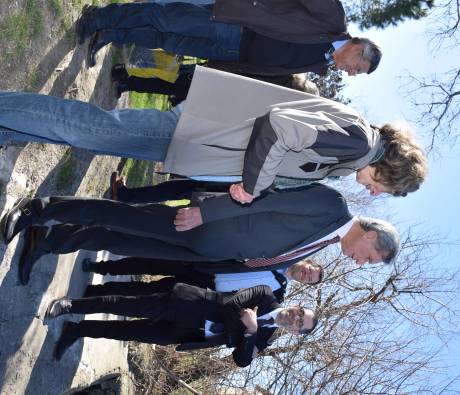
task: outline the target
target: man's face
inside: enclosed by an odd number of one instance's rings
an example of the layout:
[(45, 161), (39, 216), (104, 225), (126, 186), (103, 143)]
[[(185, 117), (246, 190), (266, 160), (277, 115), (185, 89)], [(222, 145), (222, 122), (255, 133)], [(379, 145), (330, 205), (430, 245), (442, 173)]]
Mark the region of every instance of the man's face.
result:
[(345, 46), (338, 50), (336, 56), (333, 56), (335, 65), (337, 69), (341, 70), (346, 71), (349, 76), (355, 76), (355, 75), (368, 72), (371, 66), (369, 62), (362, 57), (363, 53), (363, 46), (360, 44), (355, 44), (348, 42)]
[(392, 194), (392, 190), (390, 188), (375, 180), (375, 168), (369, 165), (357, 171), (356, 176), (356, 181), (367, 189), (372, 196), (377, 196), (381, 194), (381, 193), (385, 193)]
[(292, 333), (297, 334), (303, 329), (311, 329), (313, 326), (313, 322), (314, 314), (312, 310), (302, 308), (299, 306), (294, 306), (283, 309), (279, 312), (275, 320), (278, 326), (282, 327), (286, 329)]
[(318, 283), (320, 275), (320, 268), (317, 266), (312, 264), (312, 260), (304, 260), (306, 261), (301, 261), (289, 267), (286, 274), (288, 278), (299, 282), (305, 284), (311, 284)]
[(368, 231), (361, 234), (355, 235), (352, 237), (340, 239), (343, 253), (355, 261), (358, 266), (361, 266), (368, 262), (372, 264), (378, 263), (383, 261), (385, 255), (381, 252), (378, 252), (375, 248), (375, 242), (377, 238), (377, 233), (374, 231)]

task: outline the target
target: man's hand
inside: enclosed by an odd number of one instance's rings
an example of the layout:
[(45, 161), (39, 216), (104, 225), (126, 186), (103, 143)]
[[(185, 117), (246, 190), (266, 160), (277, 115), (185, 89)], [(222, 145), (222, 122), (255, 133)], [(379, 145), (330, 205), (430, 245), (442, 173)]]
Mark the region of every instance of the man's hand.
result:
[(201, 211), (199, 207), (192, 207), (188, 208), (183, 208), (178, 210), (174, 222), (176, 229), (176, 231), (186, 231), (197, 227), (203, 224), (202, 216), (201, 215)]
[(243, 324), (245, 325), (246, 329), (246, 333), (254, 334), (256, 333), (258, 328), (257, 319), (257, 311), (258, 307), (256, 305), (253, 309), (245, 308), (247, 309), (242, 309), (240, 312), (240, 318)]
[(251, 203), (255, 197), (245, 191), (242, 183), (239, 184), (234, 184), (230, 186), (229, 192), (232, 198), (238, 202), (244, 204)]

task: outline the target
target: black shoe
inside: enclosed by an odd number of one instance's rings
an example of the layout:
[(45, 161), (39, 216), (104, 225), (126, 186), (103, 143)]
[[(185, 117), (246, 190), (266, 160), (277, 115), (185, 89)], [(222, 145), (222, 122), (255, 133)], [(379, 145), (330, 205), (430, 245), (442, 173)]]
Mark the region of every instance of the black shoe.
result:
[(25, 228), (33, 223), (33, 217), (32, 212), (29, 204), (32, 200), (28, 198), (20, 198), (15, 204), (2, 218), (0, 222), (0, 229), (3, 239), (6, 244), (9, 244), (14, 237), (21, 231)]
[(88, 68), (94, 67), (96, 64), (96, 55), (98, 51), (106, 45), (109, 44), (101, 39), (101, 35), (99, 31), (96, 31), (92, 36), (89, 44), (87, 53), (86, 64)]
[(51, 302), (48, 307), (46, 311), (45, 317), (48, 318), (55, 318), (61, 315), (66, 314), (70, 314), (71, 312), (72, 303), (71, 299), (67, 298), (59, 298), (61, 299), (56, 299)]
[(129, 76), (124, 64), (116, 64), (112, 67), (111, 72), (111, 79), (114, 83), (115, 81), (120, 82), (127, 83)]
[(19, 280), (22, 285), (26, 285), (28, 284), (33, 266), (39, 258), (49, 253), (43, 247), (43, 242), (47, 233), (48, 229), (47, 227), (29, 227), (26, 232), (25, 236), (24, 245), (19, 261), (18, 270), (18, 274)]
[(82, 263), (81, 267), (83, 272), (97, 272), (97, 263), (92, 261), (88, 258), (85, 258), (82, 262)]
[(63, 329), (60, 337), (55, 346), (53, 354), (54, 359), (58, 361), (61, 359), (66, 350), (70, 347), (77, 341), (79, 337), (77, 333), (77, 324), (70, 321), (66, 321), (63, 326)]
[(94, 19), (94, 11), (99, 7), (92, 5), (85, 5), (82, 10), (82, 12), (76, 23), (75, 28), (78, 41), (78, 44), (83, 44), (86, 38), (88, 37), (93, 33), (89, 29), (90, 20)]
[(115, 81), (114, 83), (115, 89), (115, 95), (117, 99), (120, 99), (122, 93), (130, 90), (128, 85), (124, 83)]

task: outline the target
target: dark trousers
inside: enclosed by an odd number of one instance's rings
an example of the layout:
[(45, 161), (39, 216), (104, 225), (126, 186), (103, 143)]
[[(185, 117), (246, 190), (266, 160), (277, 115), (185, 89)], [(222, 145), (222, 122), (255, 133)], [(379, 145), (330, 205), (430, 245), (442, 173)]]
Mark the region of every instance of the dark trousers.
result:
[(192, 261), (199, 262), (204, 260), (205, 258), (186, 247), (147, 237), (143, 237), (110, 230), (104, 227), (61, 224), (52, 226), (41, 246), (46, 252), (56, 254), (65, 254), (83, 249), (91, 251), (107, 250), (115, 254), (129, 256), (139, 256), (153, 258)]
[(51, 197), (40, 199), (33, 199), (28, 206), (32, 214), (21, 216), (18, 226), (25, 227), (33, 225), (42, 225), (52, 219), (62, 223), (51, 228), (41, 246), (45, 251), (57, 254), (63, 254), (83, 249), (92, 251), (105, 250), (121, 255), (151, 258), (200, 262), (210, 261), (214, 262), (229, 259), (239, 259), (239, 254), (235, 248), (225, 248), (228, 244), (225, 232), (234, 234), (225, 227), (221, 230), (220, 223), (205, 224), (188, 231), (180, 232), (175, 230), (174, 221), (178, 208), (155, 204), (132, 205), (116, 201), (101, 199), (86, 199), (70, 197)]
[(239, 57), (239, 45), (241, 37), (241, 26), (211, 21), (212, 7), (206, 6), (199, 6), (183, 3), (174, 3), (165, 5), (154, 3), (128, 3), (124, 4), (113, 4), (97, 9), (86, 21), (85, 31), (89, 32), (100, 31), (100, 39), (106, 43), (113, 43), (118, 45), (133, 44), (147, 48), (162, 48), (169, 52), (181, 55), (188, 55), (208, 59), (237, 61)]
[(129, 296), (111, 295), (95, 297), (72, 299), (70, 313), (88, 314), (95, 313), (109, 313), (126, 316), (148, 318), (139, 320), (123, 322), (117, 321), (81, 321), (74, 330), (74, 335), (81, 337), (107, 338), (122, 340), (133, 340), (164, 345), (179, 343), (187, 341), (200, 341), (204, 340), (202, 328), (206, 319), (216, 322), (223, 322), (223, 308), (217, 301), (216, 292), (181, 284), (169, 292), (144, 295)]
[[(128, 257), (117, 260), (111, 260), (96, 262), (93, 263), (97, 273), (103, 274), (120, 275), (145, 274), (156, 275), (188, 277), (191, 280), (198, 277), (203, 278), (202, 283), (207, 284), (202, 287), (209, 287), (208, 284), (212, 281), (213, 276), (199, 272), (192, 265), (185, 262), (149, 258)], [(178, 281), (181, 282), (190, 283), (186, 281)]]
[(88, 297), (77, 299), (72, 299), (72, 305), (70, 313), (83, 314), (102, 313), (113, 314), (130, 317), (135, 317), (161, 319), (169, 312), (165, 306), (167, 306), (171, 309), (175, 309), (174, 299), (170, 299), (170, 291), (163, 293), (159, 293), (143, 295), (128, 296), (120, 295), (109, 295), (93, 297)]
[(175, 284), (179, 282), (188, 284), (204, 288), (214, 289), (215, 287), (213, 275), (198, 272), (192, 267), (180, 262), (173, 262), (154, 259), (138, 258), (129, 257), (121, 259), (117, 261), (103, 261), (95, 263), (97, 273), (117, 275), (134, 274), (167, 275), (173, 277), (164, 277), (156, 281), (146, 282), (110, 282), (100, 285), (89, 285), (86, 289), (84, 297), (108, 295), (142, 295), (165, 292), (171, 291)]
[(118, 188), (118, 200), (121, 201), (131, 203), (152, 203), (161, 202), (169, 200), (192, 199), (193, 193), (204, 192), (218, 192), (216, 193), (228, 192), (230, 184), (228, 183), (213, 182), (197, 181), (189, 179), (174, 179), (156, 185), (136, 188), (127, 188), (126, 186)]
[(165, 81), (159, 78), (145, 78), (133, 76), (129, 76), (126, 80), (126, 90), (139, 92), (140, 93), (151, 93), (167, 95), (172, 105), (174, 106), (186, 99), (191, 83), (195, 67), (193, 63), (180, 66), (178, 79), (173, 83)]
[(173, 277), (165, 277), (156, 281), (144, 282), (137, 281), (121, 282), (109, 282), (99, 285), (88, 285), (84, 293), (84, 297), (90, 297), (114, 295), (126, 296), (147, 295), (154, 293), (158, 293), (169, 292), (177, 282), (184, 282), (185, 279)]
[[(178, 78), (174, 83), (167, 82), (159, 78), (145, 78), (133, 76), (129, 76), (126, 80), (126, 90), (139, 92), (140, 93), (153, 93), (166, 95), (170, 96), (170, 101), (173, 107), (186, 99), (192, 81), (195, 65), (181, 65)], [(292, 75), (272, 76), (264, 76), (241, 74), (245, 76), (285, 87), (292, 88), (293, 79)]]
[(204, 335), (203, 331), (199, 329), (185, 328), (173, 326), (168, 322), (164, 321), (158, 321), (151, 319), (141, 319), (129, 321), (109, 321), (87, 320), (82, 321), (76, 325), (73, 334), (77, 337), (103, 338), (127, 341), (136, 341), (146, 343), (152, 343), (160, 345), (168, 345), (186, 342), (197, 342), (204, 341)]

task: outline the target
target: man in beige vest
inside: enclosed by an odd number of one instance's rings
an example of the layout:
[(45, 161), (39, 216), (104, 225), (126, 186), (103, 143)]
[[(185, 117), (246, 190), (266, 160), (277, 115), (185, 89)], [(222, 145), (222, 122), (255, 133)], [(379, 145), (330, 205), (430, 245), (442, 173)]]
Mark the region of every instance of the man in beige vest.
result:
[(389, 125), (380, 128), (372, 127), (355, 109), (338, 102), (220, 71), (197, 67), (186, 103), (166, 112), (150, 109), (137, 110), (127, 109), (104, 110), (92, 104), (35, 94), (14, 92), (0, 92), (0, 142), (12, 140), (58, 143), (89, 149), (96, 152), (165, 162), (165, 171), (199, 180), (229, 182), (235, 184), (230, 191), (234, 199), (247, 204), (273, 184), (282, 184), (294, 179), (311, 181), (333, 176), (344, 176), (357, 172), (357, 180), (375, 195), (386, 192), (399, 197), (418, 189), (426, 174), (426, 159), (421, 149), (405, 130)]

